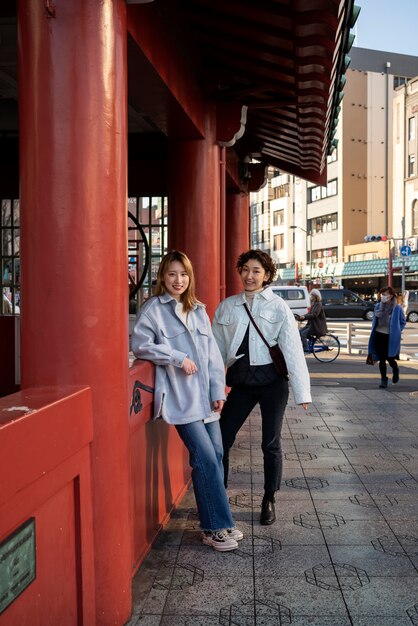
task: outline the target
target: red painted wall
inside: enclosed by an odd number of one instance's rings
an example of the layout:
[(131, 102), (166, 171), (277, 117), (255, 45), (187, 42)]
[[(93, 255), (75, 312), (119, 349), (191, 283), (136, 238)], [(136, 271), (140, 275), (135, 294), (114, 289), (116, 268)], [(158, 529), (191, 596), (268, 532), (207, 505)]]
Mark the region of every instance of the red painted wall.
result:
[(90, 389), (38, 388), (23, 391), (0, 399), (0, 543), (30, 517), (35, 517), (36, 539), (36, 578), (8, 607), (0, 616), (0, 626), (91, 626), (95, 623), (95, 602), (90, 463), (90, 443), (93, 438), (91, 396)]
[(183, 495), (189, 483), (190, 473), (187, 450), (180, 439), (174, 426), (169, 426), (162, 420), (152, 421), (153, 393), (134, 386), (138, 383), (152, 389), (154, 385), (154, 368), (150, 363), (143, 361), (135, 361), (129, 372), (129, 383), (131, 398), (129, 421), (130, 440), (132, 516), (133, 520), (133, 573), (137, 570), (159, 532), (168, 520), (170, 514)]

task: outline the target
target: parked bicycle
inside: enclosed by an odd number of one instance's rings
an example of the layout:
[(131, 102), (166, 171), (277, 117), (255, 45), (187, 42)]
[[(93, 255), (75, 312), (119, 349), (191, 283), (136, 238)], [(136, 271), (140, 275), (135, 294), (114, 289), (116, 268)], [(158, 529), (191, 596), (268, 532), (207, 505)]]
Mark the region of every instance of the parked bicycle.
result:
[(308, 346), (307, 353), (312, 353), (317, 360), (321, 362), (328, 363), (333, 362), (338, 356), (340, 352), (340, 343), (338, 337), (330, 333), (328, 333), (319, 337), (312, 336), (308, 337)]

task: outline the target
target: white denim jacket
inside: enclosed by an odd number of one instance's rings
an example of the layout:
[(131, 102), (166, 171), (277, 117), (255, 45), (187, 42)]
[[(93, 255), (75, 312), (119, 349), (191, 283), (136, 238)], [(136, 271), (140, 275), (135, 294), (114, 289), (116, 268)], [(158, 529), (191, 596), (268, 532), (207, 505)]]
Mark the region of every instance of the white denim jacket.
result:
[[(255, 294), (251, 311), (255, 321), (270, 346), (278, 344), (282, 351), (285, 358), (289, 374), (289, 381), (295, 400), (296, 404), (310, 403), (311, 399), (309, 374), (296, 322), (290, 309), (284, 300), (275, 294), (271, 288), (267, 287), (262, 291)], [(236, 353), (242, 342), (249, 323), (249, 357), (251, 365), (263, 365), (272, 362), (269, 351), (252, 324), (244, 307), (246, 300), (244, 292), (225, 299), (220, 303), (216, 310), (212, 326), (213, 332), (221, 352), (223, 360), (227, 367), (231, 366), (236, 360)]]
[[(153, 362), (156, 366), (154, 402), (154, 419), (161, 416), (167, 422), (173, 424), (185, 424), (211, 417), (213, 401), (225, 399), (225, 370), (218, 346), (213, 336), (210, 321), (203, 304), (196, 305), (188, 316), (187, 327), (176, 311), (177, 301), (167, 293), (163, 295), (151, 298), (140, 308), (132, 335), (132, 350), (136, 357)], [(181, 368), (186, 355), (197, 364), (197, 373), (187, 376)]]

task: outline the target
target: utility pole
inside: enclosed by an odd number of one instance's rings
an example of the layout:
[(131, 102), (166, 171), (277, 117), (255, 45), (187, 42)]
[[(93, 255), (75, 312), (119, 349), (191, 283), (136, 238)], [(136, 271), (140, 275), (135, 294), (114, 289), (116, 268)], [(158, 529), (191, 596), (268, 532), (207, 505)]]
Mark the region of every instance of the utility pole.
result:
[(312, 229), (308, 232), (310, 239), (309, 253), (309, 257), (310, 275), (311, 284), (313, 287), (312, 271)]
[[(401, 285), (401, 289), (402, 297), (405, 291), (405, 268), (406, 258), (402, 258), (402, 274)], [(405, 244), (405, 217), (403, 216), (401, 220), (402, 232), (402, 246), (406, 245)]]
[(389, 237), (388, 242), (389, 247), (388, 258), (388, 286), (392, 288), (393, 280), (393, 273), (392, 252), (392, 241)]

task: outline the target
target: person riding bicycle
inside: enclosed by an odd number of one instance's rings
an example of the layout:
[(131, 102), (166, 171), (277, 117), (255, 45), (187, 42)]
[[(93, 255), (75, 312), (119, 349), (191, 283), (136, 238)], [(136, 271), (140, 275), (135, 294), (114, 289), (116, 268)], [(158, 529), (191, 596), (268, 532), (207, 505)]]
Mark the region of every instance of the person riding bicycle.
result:
[(308, 351), (308, 337), (312, 336), (317, 337), (323, 336), (328, 332), (325, 314), (321, 301), (322, 297), (320, 291), (317, 289), (312, 289), (310, 293), (311, 305), (310, 312), (304, 315), (299, 315), (295, 318), (299, 321), (307, 320), (309, 323), (299, 330), (304, 350), (304, 351)]

